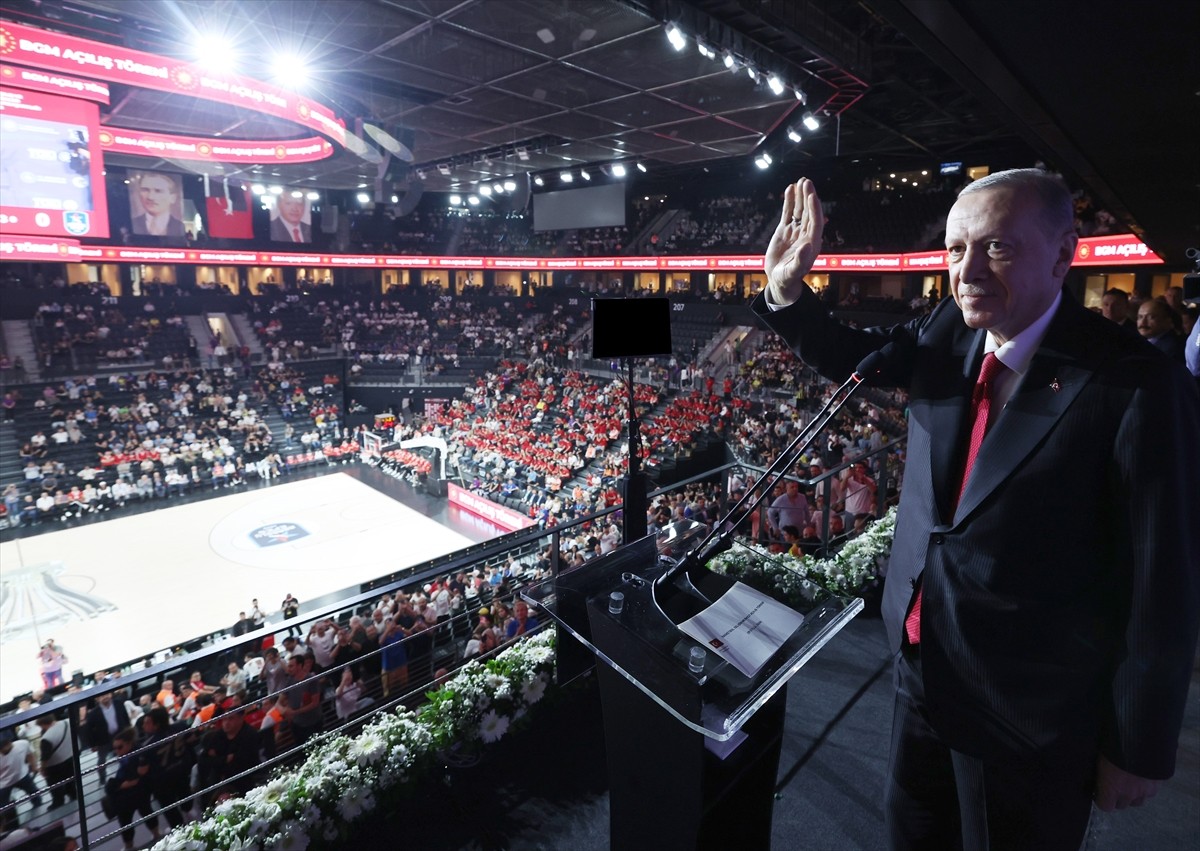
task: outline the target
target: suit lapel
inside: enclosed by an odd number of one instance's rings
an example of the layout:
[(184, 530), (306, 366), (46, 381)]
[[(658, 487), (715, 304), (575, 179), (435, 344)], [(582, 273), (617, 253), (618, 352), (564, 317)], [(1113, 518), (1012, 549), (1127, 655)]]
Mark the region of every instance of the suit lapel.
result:
[(1019, 386), (987, 434), (977, 457), (970, 480), (955, 513), (954, 522), (960, 522), (1012, 474), (1023, 461), (1045, 438), (1090, 379), (1094, 370), (1082, 361), (1077, 354), (1086, 349), (1086, 340), (1079, 339), (1078, 305), (1064, 294), (1064, 300)]
[(953, 358), (961, 364), (960, 368), (949, 373), (950, 384), (936, 394), (937, 404), (931, 407), (928, 417), (930, 435), (946, 436), (933, 441), (930, 450), (930, 466), (933, 488), (939, 517), (948, 521), (952, 518), (955, 498), (957, 498), (963, 454), (963, 435), (970, 406), (970, 393), (980, 366), (986, 333), (972, 330), (963, 325), (961, 333), (957, 334), (952, 347)]

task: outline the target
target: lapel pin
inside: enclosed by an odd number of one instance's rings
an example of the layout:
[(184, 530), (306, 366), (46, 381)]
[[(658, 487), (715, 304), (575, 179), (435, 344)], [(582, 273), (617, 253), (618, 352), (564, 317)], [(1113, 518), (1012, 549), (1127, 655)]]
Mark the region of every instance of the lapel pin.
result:
[(1052, 390), (1056, 393), (1061, 390), (1061, 385), (1058, 379), (1054, 378), (1049, 385)]

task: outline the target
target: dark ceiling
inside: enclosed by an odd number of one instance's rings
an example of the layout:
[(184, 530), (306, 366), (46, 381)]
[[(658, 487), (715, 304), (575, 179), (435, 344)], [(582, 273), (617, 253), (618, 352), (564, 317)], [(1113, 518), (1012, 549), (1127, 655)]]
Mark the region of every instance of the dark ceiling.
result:
[[(1029, 0), (549, 0), (9, 0), (0, 16), (182, 59), (197, 31), (223, 32), (240, 55), (239, 71), (268, 80), (267, 56), (285, 46), (305, 53), (315, 71), (306, 93), (333, 106), (352, 128), (358, 116), (386, 127), (409, 146), (413, 155), (381, 163), (344, 150), (316, 165), (227, 168), (257, 180), (339, 189), (374, 187), (382, 176), (394, 189), (465, 190), (482, 181), (623, 161), (644, 163), (650, 175), (736, 174), (764, 150), (785, 166), (828, 173), (931, 168), (944, 161), (1028, 164), (1038, 158), (1063, 171), (1173, 263), (1182, 263), (1184, 247), (1198, 245), (1197, 60), (1191, 45), (1199, 4), (1145, 5)], [(308, 135), (288, 123), (174, 95), (117, 86), (104, 123), (150, 131), (267, 139)], [(720, 61), (724, 50), (785, 82), (783, 95)], [(807, 109), (817, 113), (824, 125), (796, 146), (785, 135)], [(668, 45), (663, 22), (676, 22), (689, 39), (681, 52)], [(697, 38), (716, 49), (716, 60), (700, 55)], [(175, 161), (170, 165), (199, 171), (214, 167)]]

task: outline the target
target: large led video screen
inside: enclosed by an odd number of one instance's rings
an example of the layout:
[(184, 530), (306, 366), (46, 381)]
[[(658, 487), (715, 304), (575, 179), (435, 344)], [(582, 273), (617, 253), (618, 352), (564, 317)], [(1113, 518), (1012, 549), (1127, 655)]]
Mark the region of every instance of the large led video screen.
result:
[(535, 231), (621, 226), (626, 225), (625, 184), (620, 182), (585, 188), (538, 193), (533, 196), (533, 225)]
[(106, 238), (110, 235), (102, 165), (96, 141), (100, 110), (96, 103), (37, 92), (0, 87), (0, 225), (7, 234)]

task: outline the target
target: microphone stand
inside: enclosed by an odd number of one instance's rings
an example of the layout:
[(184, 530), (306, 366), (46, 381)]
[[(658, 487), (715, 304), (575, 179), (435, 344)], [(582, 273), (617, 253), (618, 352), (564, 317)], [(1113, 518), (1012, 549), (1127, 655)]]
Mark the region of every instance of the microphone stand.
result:
[[(736, 523), (745, 504), (753, 500), (746, 513), (758, 509), (771, 489), (763, 486), (768, 480), (772, 483), (810, 447), (820, 433), (845, 406), (867, 379), (878, 376), (894, 352), (894, 345), (889, 343), (880, 350), (872, 353), (862, 360), (855, 371), (838, 389), (817, 414), (794, 438), (776, 460), (720, 521), (714, 524), (707, 536), (653, 582), (650, 596), (661, 611), (657, 598), (658, 589), (683, 577), (687, 583), (686, 589), (702, 597), (691, 577), (692, 572), (700, 569), (714, 556), (731, 546)], [(761, 488), (762, 492), (755, 497), (755, 491)]]

